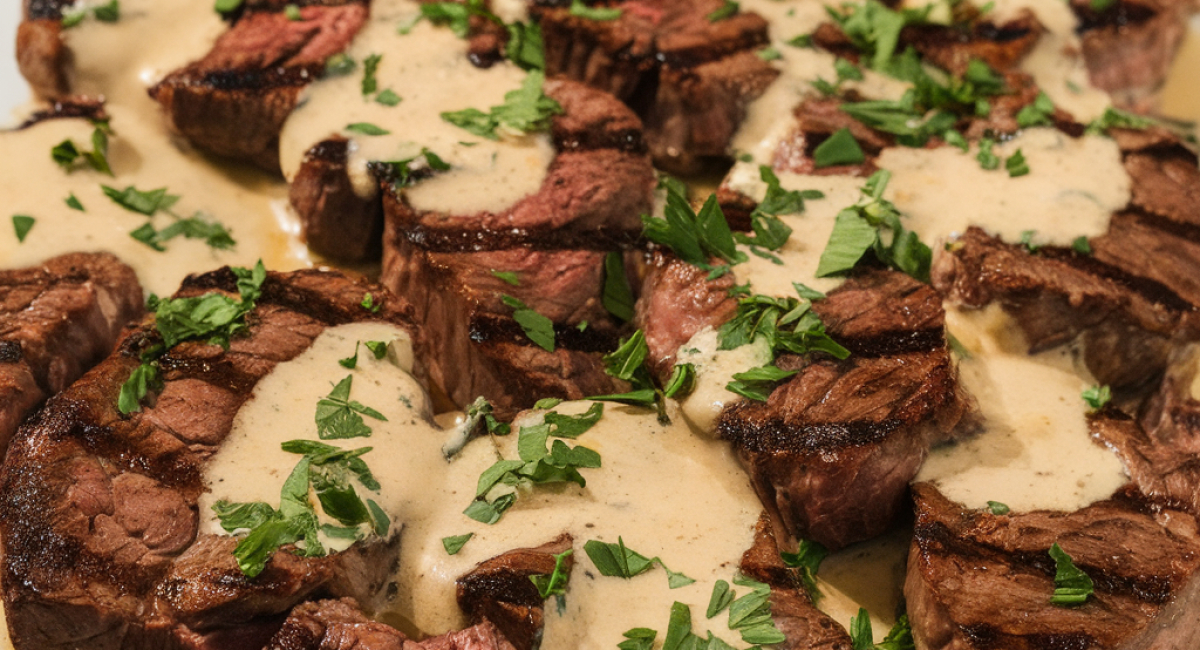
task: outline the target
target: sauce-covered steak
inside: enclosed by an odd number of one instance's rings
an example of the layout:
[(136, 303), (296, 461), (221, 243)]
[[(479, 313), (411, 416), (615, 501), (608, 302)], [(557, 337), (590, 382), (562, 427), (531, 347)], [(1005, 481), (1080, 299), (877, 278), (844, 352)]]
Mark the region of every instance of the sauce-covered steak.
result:
[[(366, 539), (337, 554), (305, 558), (285, 550), (276, 551), (256, 579), (244, 575), (232, 553), (236, 538), (198, 533), (198, 499), (205, 490), (204, 467), (231, 431), (235, 417), (256, 384), (278, 364), (302, 353), (325, 328), (349, 322), (381, 321), (412, 332), (411, 313), (404, 302), (381, 288), (328, 272), (268, 273), (254, 309), (246, 317), (246, 330), (233, 336), (227, 350), (204, 340), (184, 341), (160, 353), (161, 391), (143, 407), (124, 416), (118, 408), (120, 390), (140, 363), (139, 356), (162, 342), (152, 321), (129, 333), (114, 354), (52, 400), (18, 432), (0, 475), (0, 530), (4, 544), (4, 602), (14, 643), (21, 648), (134, 648), (262, 647), (296, 603), (316, 595), (349, 596), (365, 602), (383, 586), (400, 537)], [(238, 278), (228, 268), (188, 279), (176, 297), (237, 293)], [(361, 306), (366, 291), (381, 299), (376, 313)]]

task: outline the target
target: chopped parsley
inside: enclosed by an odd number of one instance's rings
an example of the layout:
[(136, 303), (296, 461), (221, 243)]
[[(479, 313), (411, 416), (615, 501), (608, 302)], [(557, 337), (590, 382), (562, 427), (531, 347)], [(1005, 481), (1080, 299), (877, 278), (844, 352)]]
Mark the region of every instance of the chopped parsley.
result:
[(353, 71), (357, 66), (356, 62), (348, 55), (344, 53), (339, 53), (329, 57), (325, 63), (324, 74), (329, 77), (346, 75)]
[(1055, 586), (1054, 595), (1049, 599), (1052, 604), (1065, 607), (1072, 607), (1082, 605), (1094, 592), (1093, 582), (1087, 574), (1076, 567), (1071, 557), (1054, 542), (1048, 552), (1056, 563)]
[(514, 309), (513, 318), (522, 328), (527, 337), (538, 346), (547, 351), (554, 352), (556, 339), (553, 320), (528, 307), (523, 301), (503, 293), (501, 297), (504, 304)]
[[(521, 22), (505, 23), (497, 16), (486, 8), (483, 0), (468, 0), (464, 2), (433, 2), (421, 4), (421, 16), (435, 24), (448, 26), (460, 38), (468, 37), (470, 30), (470, 16), (478, 16), (504, 28), (508, 33), (508, 41), (505, 45), (506, 57), (524, 70), (544, 69), (544, 43), (538, 24)], [(411, 25), (402, 27), (402, 33), (407, 33), (406, 29), (411, 29)]]
[(290, 21), (302, 21), (302, 16), (299, 6), (295, 4), (287, 4), (284, 9), (285, 17)]
[(367, 165), (378, 175), (389, 180), (394, 187), (406, 187), (431, 176), (437, 172), (448, 171), (452, 167), (439, 156), (424, 146), (419, 155), (395, 161), (372, 161)]
[(494, 140), (499, 140), (498, 128), (505, 127), (521, 134), (549, 129), (551, 117), (562, 113), (563, 109), (559, 103), (543, 93), (544, 74), (539, 70), (531, 70), (520, 88), (506, 93), (504, 103), (491, 107), (487, 113), (475, 108), (469, 108), (458, 111), (441, 113), (442, 119), (479, 136)]
[(900, 11), (893, 11), (876, 0), (868, 0), (864, 5), (846, 4), (842, 5), (843, 12), (827, 7), (826, 11), (856, 48), (865, 55), (865, 59), (873, 69), (882, 71), (887, 69), (897, 47), (901, 30), (907, 25), (925, 23), (932, 7), (916, 10), (904, 9)]
[(469, 517), (486, 524), (495, 524), (507, 509), (515, 503), (520, 486), (573, 482), (584, 488), (587, 482), (578, 470), (601, 467), (601, 459), (598, 453), (582, 445), (570, 446), (560, 439), (550, 440), (550, 438), (577, 437), (591, 427), (602, 416), (603, 406), (576, 417), (553, 413), (559, 417), (579, 421), (578, 426), (563, 426), (564, 419), (550, 420), (548, 414), (542, 424), (520, 427), (517, 444), (519, 459), (501, 459), (483, 472), (478, 480), (475, 498), (463, 513)]
[(365, 415), (382, 422), (388, 419), (376, 410), (349, 399), (353, 376), (348, 375), (335, 385), (327, 396), (319, 400), (314, 417), (317, 427), (318, 436), (322, 439), (340, 439), (370, 436), (372, 431), (365, 423), (361, 416)]
[(51, 156), (54, 161), (67, 172), (72, 171), (77, 161), (81, 160), (88, 166), (95, 170), (108, 175), (113, 176), (107, 157), (109, 144), (107, 134), (103, 128), (98, 127), (93, 130), (91, 138), (93, 149), (89, 151), (80, 149), (71, 139), (66, 139), (51, 149)]
[(924, 282), (928, 281), (932, 253), (928, 246), (921, 242), (915, 233), (906, 229), (901, 222), (901, 215), (892, 203), (882, 197), (890, 178), (890, 172), (880, 170), (873, 174), (861, 190), (863, 196), (858, 203), (841, 211), (836, 215), (834, 228), (818, 263), (817, 278), (845, 274), (851, 270), (870, 253), (880, 262)]
[(767, 185), (767, 190), (763, 199), (750, 214), (752, 237), (744, 233), (732, 233), (735, 241), (752, 247), (752, 251), (761, 256), (766, 256), (755, 247), (773, 251), (778, 250), (786, 243), (793, 229), (777, 217), (782, 214), (797, 214), (803, 212), (805, 199), (819, 199), (825, 196), (818, 190), (784, 190), (778, 178), (768, 165), (759, 165), (760, 177)]
[(1089, 239), (1085, 236), (1079, 236), (1073, 240), (1071, 246), (1072, 250), (1081, 255), (1091, 255), (1093, 252)]
[(376, 74), (382, 55), (378, 54), (372, 54), (363, 59), (363, 77), (361, 83), (361, 92), (364, 97), (376, 93), (378, 84)]
[(216, 12), (224, 14), (230, 13), (236, 10), (242, 6), (244, 0), (214, 0), (214, 8)]
[[(737, 250), (735, 238), (713, 194), (708, 198), (698, 213), (693, 211), (686, 198), (668, 186), (663, 219), (642, 214), (643, 234), (648, 240), (669, 248), (685, 262), (721, 275), (728, 265), (742, 263), (748, 259), (745, 253)], [(714, 266), (708, 263), (714, 256), (727, 264)]]
[[(213, 507), (223, 528), (230, 533), (249, 530), (238, 543), (233, 553), (243, 574), (252, 578), (260, 574), (275, 551), (286, 544), (298, 544), (297, 552), (309, 557), (326, 555), (326, 550), (319, 540), (319, 531), (334, 537), (361, 539), (370, 534), (386, 536), (390, 528), (390, 519), (373, 500), (362, 500), (350, 479), (355, 479), (367, 490), (378, 492), (381, 486), (361, 458), (371, 447), (344, 450), (314, 441), (292, 440), (280, 445), (284, 451), (303, 455), (282, 486), (278, 510), (263, 502), (241, 503), (217, 502)], [(314, 506), (309, 496), (310, 491), (316, 495), (324, 513), (339, 522), (342, 526), (320, 526)]]
[(35, 224), (36, 220), (34, 217), (27, 215), (13, 215), (11, 219), (15, 235), (19, 243), (23, 243), (29, 233)]
[(160, 252), (167, 250), (163, 244), (179, 236), (189, 239), (201, 239), (211, 248), (222, 250), (233, 249), (237, 244), (229, 231), (219, 222), (207, 220), (198, 213), (191, 218), (178, 218), (168, 226), (160, 230), (156, 229), (148, 222), (130, 232), (131, 237)]
[(764, 645), (781, 643), (787, 639), (775, 626), (771, 613), (769, 597), (771, 588), (767, 585), (744, 576), (736, 576), (733, 581), (736, 586), (750, 587), (750, 592), (733, 600), (728, 607), (728, 627), (740, 634), (742, 640), (753, 645)]
[(385, 89), (377, 94), (374, 99), (375, 102), (386, 106), (393, 107), (401, 103), (402, 99), (400, 96), (390, 89)]
[(62, 16), (62, 27), (67, 28), (74, 27), (82, 22), (89, 13), (100, 22), (117, 22), (120, 18), (120, 9), (119, 0), (110, 0), (108, 3), (92, 7), (70, 8), (64, 10)]
[(763, 61), (771, 61), (781, 59), (782, 55), (778, 49), (772, 46), (769, 46), (756, 51), (756, 55)]
[(708, 22), (717, 22), (731, 17), (737, 14), (740, 8), (739, 3), (733, 0), (725, 0), (723, 5), (707, 15)]
[(68, 197), (65, 200), (65, 204), (71, 209), (83, 212), (85, 209), (83, 205), (79, 200), (73, 193), (69, 193)]
[(1005, 163), (1005, 167), (1010, 177), (1018, 177), (1026, 175), (1030, 173), (1030, 169), (1023, 155), (1022, 151), (1018, 148), (1014, 154), (1006, 159)]
[(752, 400), (765, 402), (778, 383), (795, 375), (797, 371), (785, 371), (773, 365), (765, 365), (732, 375), (733, 380), (726, 385), (727, 390)]
[(467, 533), (462, 535), (450, 536), (441, 539), (444, 549), (448, 555), (456, 555), (471, 538), (473, 537), (474, 533)]
[(490, 270), (491, 275), (513, 286), (519, 286), (520, 284), (519, 276), (516, 272), (506, 271), (499, 271), (495, 269)]
[(808, 540), (800, 540), (798, 551), (794, 553), (782, 552), (781, 556), (785, 565), (791, 568), (797, 569), (801, 583), (809, 595), (813, 603), (817, 602), (822, 596), (817, 584), (816, 577), (821, 562), (828, 556), (829, 552), (824, 546), (817, 542)]
[(914, 650), (915, 646), (909, 621), (906, 614), (900, 615), (881, 643), (875, 644), (873, 640), (873, 630), (868, 613), (865, 609), (860, 608), (857, 616), (852, 616), (849, 628), (853, 650)]
[(618, 252), (609, 252), (605, 257), (602, 303), (606, 310), (615, 317), (624, 322), (632, 320), (634, 313), (634, 299), (625, 270), (624, 262), (622, 254)]
[(649, 558), (625, 546), (622, 538), (618, 537), (618, 544), (607, 543), (596, 540), (589, 540), (583, 548), (601, 575), (619, 577), (628, 579), (648, 571), (656, 564), (663, 568), (668, 575), (668, 585), (671, 590), (694, 583), (694, 580), (681, 573), (670, 571), (659, 557)]
[(125, 209), (148, 216), (152, 216), (158, 212), (168, 210), (179, 200), (180, 196), (167, 194), (167, 189), (163, 188), (147, 191), (141, 191), (132, 186), (128, 186), (121, 190), (105, 185), (101, 185), (102, 190), (106, 196)]
[(378, 136), (389, 135), (391, 132), (372, 123), (366, 122), (357, 122), (346, 125), (345, 130), (351, 132), (369, 136)]
[(670, 398), (679, 398), (684, 397), (691, 393), (694, 389), (696, 380), (696, 376), (695, 366), (690, 363), (684, 363), (682, 364), (677, 364), (673, 367), (671, 375), (663, 389), (664, 396)]
[(1112, 128), (1122, 128), (1142, 130), (1158, 124), (1158, 122), (1150, 118), (1120, 110), (1109, 106), (1101, 116), (1087, 125), (1086, 132), (1090, 134), (1098, 134), (1103, 133)]
[(364, 294), (359, 306), (372, 313), (378, 313), (382, 307), (382, 300), (377, 301), (373, 295), (369, 292)]
[(594, 21), (612, 21), (618, 19), (622, 14), (621, 8), (597, 7), (589, 7), (580, 0), (572, 0), (569, 10), (570, 15)]
[(152, 346), (141, 354), (141, 363), (122, 386), (118, 399), (118, 410), (123, 416), (139, 410), (141, 402), (150, 391), (158, 389), (158, 358), (169, 349), (186, 340), (202, 340), (227, 348), (232, 337), (246, 329), (245, 317), (253, 308), (261, 293), (261, 288), (266, 279), (266, 270), (261, 261), (252, 269), (234, 267), (230, 270), (236, 275), (240, 301), (218, 292), (177, 299), (159, 299), (152, 295), (146, 307), (155, 313), (155, 328), (162, 340), (161, 344)]
[(1009, 514), (1010, 510), (1009, 506), (1001, 502), (988, 500), (987, 504), (989, 512), (994, 515), (1004, 515)]
[(1052, 118), (1055, 108), (1053, 102), (1043, 90), (1038, 95), (1032, 103), (1021, 108), (1016, 117), (1017, 122), (1020, 127), (1025, 128), (1036, 126), (1053, 126)]
[(837, 358), (847, 358), (849, 351), (828, 337), (818, 316), (811, 310), (812, 300), (824, 296), (801, 285), (793, 284), (801, 298), (783, 298), (756, 294), (739, 299), (737, 310), (733, 318), (718, 329), (719, 349), (730, 350), (752, 343), (757, 337), (763, 337), (773, 354), (788, 352), (796, 354), (803, 354), (814, 351), (823, 351)]
[(865, 161), (865, 156), (860, 146), (848, 128), (844, 127), (835, 132), (814, 149), (813, 156), (815, 166), (819, 168), (837, 165), (860, 164)]
[(1105, 407), (1112, 399), (1112, 395), (1110, 387), (1106, 385), (1095, 385), (1085, 389), (1082, 393), (1082, 398), (1092, 410), (1099, 410)]

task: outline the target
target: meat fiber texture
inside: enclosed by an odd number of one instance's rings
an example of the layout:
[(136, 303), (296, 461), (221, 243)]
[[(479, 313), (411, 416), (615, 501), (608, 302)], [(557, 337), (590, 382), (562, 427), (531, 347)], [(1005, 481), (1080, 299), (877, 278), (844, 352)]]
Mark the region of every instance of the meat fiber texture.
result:
[[(878, 535), (889, 528), (903, 507), (908, 482), (914, 477), (932, 444), (949, 438), (972, 422), (973, 401), (957, 384), (957, 371), (946, 348), (941, 298), (928, 286), (898, 272), (874, 270), (861, 273), (812, 306), (833, 338), (853, 352), (849, 358), (840, 361), (821, 353), (781, 356), (776, 365), (798, 373), (775, 389), (765, 402), (743, 401), (727, 406), (718, 419), (718, 434), (733, 444), (767, 510), (789, 534), (837, 548)], [(670, 370), (675, 351), (702, 328), (719, 326), (732, 317), (737, 306), (727, 287), (736, 284), (737, 267), (724, 277), (707, 281), (703, 270), (661, 253), (649, 265), (635, 322), (645, 330), (650, 362), (660, 375)]]
[(0, 450), (5, 449), (18, 426), (33, 409), (48, 397), (64, 389), (112, 351), (123, 329), (142, 314), (142, 289), (133, 270), (112, 255), (104, 253), (79, 253), (53, 257), (37, 267), (0, 272)]
[[(397, 551), (398, 537), (357, 543), (345, 552), (307, 559), (284, 550), (276, 553), (256, 579), (245, 578), (231, 553), (237, 541), (230, 536), (198, 535), (197, 499), (204, 490), (203, 467), (229, 433), (238, 410), (257, 382), (279, 364), (303, 352), (325, 328), (341, 323), (372, 320), (387, 322), (415, 333), (408, 305), (379, 286), (355, 281), (333, 272), (301, 271), (287, 274), (269, 273), (256, 307), (248, 316), (248, 331), (233, 338), (228, 350), (202, 341), (182, 342), (160, 357), (164, 384), (153, 403), (125, 417), (116, 410), (118, 391), (139, 362), (139, 352), (159, 339), (151, 322), (129, 333), (116, 352), (54, 398), (17, 433), (0, 475), (0, 531), (4, 546), (4, 603), (13, 640), (17, 648), (140, 648), (261, 647), (279, 627), (282, 617), (292, 606), (318, 592), (369, 602), (383, 584)], [(227, 269), (189, 278), (176, 296), (192, 296), (217, 291), (236, 294), (234, 275)], [(378, 297), (383, 306), (374, 314), (359, 305), (366, 291)]]
[[(1164, 650), (1196, 647), (1200, 640), (1200, 627), (1194, 614), (1200, 594), (1200, 539), (1195, 518), (1175, 510), (1152, 508), (1133, 491), (1070, 513), (1039, 511), (998, 515), (982, 510), (971, 510), (944, 497), (929, 483), (913, 487), (917, 518), (909, 559), (905, 593), (914, 637), (928, 650), (1024, 649), (1067, 648), (1118, 650)], [(1094, 582), (1096, 592), (1078, 607), (1059, 607), (1049, 602), (1055, 590), (1055, 563), (1047, 551), (1056, 542)]]
[(740, 12), (713, 22), (707, 17), (724, 6), (722, 0), (636, 0), (620, 3), (621, 16), (611, 21), (597, 21), (575, 15), (565, 7), (536, 7), (533, 12), (540, 22), (546, 45), (546, 70), (610, 92), (636, 108), (647, 126), (646, 138), (656, 165), (675, 172), (697, 171), (708, 158), (727, 156), (727, 146), (745, 115), (745, 106), (760, 95), (779, 73), (754, 53), (767, 44), (767, 22), (753, 12)]
[[(602, 306), (606, 255), (634, 246), (642, 229), (639, 215), (651, 212), (655, 177), (641, 139), (640, 123), (633, 113), (609, 95), (574, 82), (548, 80), (544, 91), (561, 104), (565, 112), (552, 121), (551, 134), (557, 152), (541, 189), (502, 212), (459, 215), (417, 211), (407, 203), (402, 189), (384, 184), (383, 197), (386, 221), (382, 282), (415, 303), (429, 346), (419, 351), (433, 379), (460, 408), (482, 395), (491, 401), (500, 417), (509, 418), (545, 396), (572, 399), (627, 390), (622, 383), (606, 374), (600, 355), (615, 348), (624, 326)], [(555, 338), (553, 351), (535, 345), (512, 317), (514, 309), (502, 301), (502, 295), (513, 296), (553, 322)], [(495, 273), (516, 273), (520, 283), (516, 287), (498, 278)]]

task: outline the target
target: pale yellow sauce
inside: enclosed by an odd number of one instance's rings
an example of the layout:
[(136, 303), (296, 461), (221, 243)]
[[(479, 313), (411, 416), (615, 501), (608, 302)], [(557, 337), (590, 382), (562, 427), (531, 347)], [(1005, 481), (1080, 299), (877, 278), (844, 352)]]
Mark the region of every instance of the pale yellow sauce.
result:
[[(346, 370), (336, 363), (352, 351), (356, 340), (389, 340), (400, 358), (412, 354), (404, 333), (382, 324), (357, 324), (329, 329), (300, 357), (280, 365), (257, 385), (250, 401), (239, 411), (229, 438), (205, 470), (211, 492), (201, 500), (202, 532), (222, 533), (209, 508), (215, 500), (279, 502), (279, 489), (299, 457), (280, 450), (282, 441), (316, 438), (315, 405), (347, 373), (354, 376), (350, 398), (382, 412), (389, 421), (364, 420), (373, 430), (371, 437), (324, 442), (346, 448), (373, 447), (363, 458), (382, 484), (379, 494), (370, 494), (392, 517), (394, 533), (403, 535), (397, 595), (380, 616), (432, 635), (461, 627), (466, 623), (454, 602), (454, 580), (479, 562), (511, 549), (538, 545), (569, 531), (575, 538), (576, 563), (561, 616), (551, 600), (543, 647), (612, 648), (625, 630), (641, 626), (663, 629), (672, 601), (687, 602), (695, 612), (704, 610), (716, 579), (731, 580), (742, 553), (749, 547), (760, 507), (746, 477), (726, 444), (697, 437), (683, 422), (664, 427), (647, 411), (607, 404), (601, 422), (574, 442), (598, 451), (603, 467), (582, 470), (588, 486), (545, 486), (520, 491), (516, 505), (495, 525), (480, 524), (461, 513), (473, 498), (477, 478), (499, 457), (516, 458), (517, 435), (473, 441), (452, 461), (444, 460), (441, 448), (447, 434), (431, 421), (426, 398), (401, 362), (375, 361), (363, 348), (356, 370)], [(672, 590), (661, 568), (629, 580), (600, 576), (582, 549), (588, 539), (616, 542), (619, 536), (633, 549), (697, 580), (696, 584)], [(455, 557), (445, 553), (441, 538), (468, 533), (475, 535)], [(589, 405), (575, 402), (555, 408), (562, 413), (580, 413)], [(538, 424), (542, 414), (532, 413), (516, 424)], [(733, 639), (732, 633), (713, 623), (714, 632)]]
[[(301, 106), (288, 119), (281, 135), (281, 161), (285, 176), (293, 179), (307, 150), (322, 139), (341, 134), (352, 142), (348, 168), (358, 194), (372, 197), (378, 188), (366, 165), (372, 161), (398, 161), (416, 157), (426, 147), (453, 168), (406, 190), (409, 202), (418, 210), (433, 210), (459, 215), (501, 211), (539, 189), (554, 152), (548, 134), (503, 133), (501, 141), (491, 141), (448, 123), (440, 113), (472, 108), (485, 111), (504, 102), (504, 94), (520, 87), (527, 74), (507, 61), (479, 70), (466, 57), (467, 43), (448, 29), (420, 20), (407, 35), (397, 34), (397, 26), (411, 21), (419, 12), (419, 4), (410, 0), (381, 0), (372, 4), (371, 17), (346, 53), (360, 64), (352, 73), (315, 82), (304, 93)], [(381, 55), (376, 74), (379, 92), (389, 88), (403, 99), (390, 107), (362, 94), (363, 62), (370, 55)], [(369, 123), (391, 132), (387, 135), (370, 136), (345, 130), (352, 123)]]
[(997, 305), (969, 312), (953, 308), (947, 309), (948, 329), (971, 355), (959, 363), (960, 378), (967, 390), (977, 398), (983, 419), (982, 432), (961, 442), (933, 450), (916, 479), (934, 481), (945, 495), (972, 508), (984, 508), (988, 501), (998, 501), (1019, 512), (1040, 509), (1072, 511), (1109, 496), (1129, 479), (1116, 455), (1092, 441), (1085, 416), (1088, 409), (1080, 394), (1094, 383), (1070, 345), (1028, 356), (1018, 328)]

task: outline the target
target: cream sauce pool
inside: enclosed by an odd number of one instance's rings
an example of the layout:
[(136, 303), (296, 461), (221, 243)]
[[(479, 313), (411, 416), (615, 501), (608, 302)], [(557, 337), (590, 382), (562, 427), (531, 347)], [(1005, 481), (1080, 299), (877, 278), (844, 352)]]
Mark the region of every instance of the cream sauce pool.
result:
[[(322, 79), (305, 90), (299, 108), (288, 118), (281, 135), (281, 159), (285, 176), (293, 178), (307, 149), (333, 134), (348, 137), (351, 143), (348, 167), (357, 192), (366, 197), (377, 192), (377, 184), (366, 168), (370, 161), (395, 161), (414, 158), (426, 147), (452, 168), (406, 190), (408, 201), (415, 209), (467, 215), (484, 211), (499, 212), (538, 190), (554, 153), (548, 134), (503, 133), (499, 142), (484, 138), (446, 122), (440, 114), (474, 107), (483, 111), (503, 103), (505, 94), (520, 87), (527, 74), (506, 60), (485, 69), (476, 68), (467, 58), (467, 42), (446, 29), (421, 19), (407, 34), (398, 34), (397, 26), (409, 24), (419, 13), (419, 4), (411, 0), (377, 0), (371, 4), (371, 17), (345, 53), (359, 63), (353, 73)], [(378, 91), (390, 90), (402, 98), (392, 107), (362, 94), (363, 60), (372, 55), (380, 56), (376, 73)], [(373, 136), (347, 131), (346, 126), (357, 123), (371, 123), (391, 133)]]

